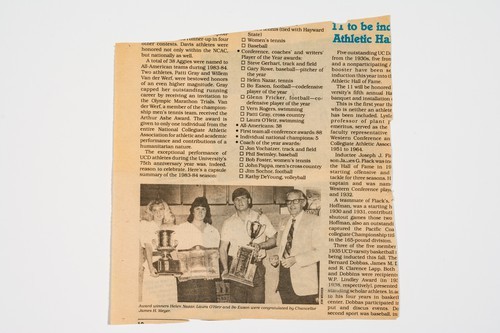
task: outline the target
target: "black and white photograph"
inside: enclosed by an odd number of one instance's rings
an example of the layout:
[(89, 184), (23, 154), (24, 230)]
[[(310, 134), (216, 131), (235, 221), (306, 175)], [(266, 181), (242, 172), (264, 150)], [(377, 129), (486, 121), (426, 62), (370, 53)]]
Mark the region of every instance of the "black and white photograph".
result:
[(313, 187), (274, 186), (199, 185), (141, 184), (141, 218), (138, 237), (140, 254), (139, 271), (139, 301), (143, 304), (178, 302), (289, 304), (318, 304), (320, 259), (324, 239), (321, 235), (321, 191)]

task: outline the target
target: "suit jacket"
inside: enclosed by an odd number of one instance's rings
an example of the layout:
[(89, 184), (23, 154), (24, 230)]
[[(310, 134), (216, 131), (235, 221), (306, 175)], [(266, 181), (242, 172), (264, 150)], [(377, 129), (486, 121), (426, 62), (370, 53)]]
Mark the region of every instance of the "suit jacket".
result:
[[(298, 226), (294, 227), (294, 237), (292, 243), (291, 256), (295, 256), (296, 262), (290, 269), (291, 280), (294, 291), (297, 295), (302, 296), (318, 294), (318, 273), (317, 264), (320, 260), (322, 239), (320, 232), (320, 217), (304, 212)], [(278, 234), (277, 245), (278, 243), (278, 256), (282, 259), (287, 240), (287, 238), (291, 225), (291, 217), (280, 230)]]

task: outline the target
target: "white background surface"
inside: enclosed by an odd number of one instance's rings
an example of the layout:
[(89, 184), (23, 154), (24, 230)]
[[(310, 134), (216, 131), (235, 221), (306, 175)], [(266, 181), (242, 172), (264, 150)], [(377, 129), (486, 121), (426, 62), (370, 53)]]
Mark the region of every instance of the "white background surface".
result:
[[(1, 239), (0, 264), (0, 330), (4, 332), (155, 332), (162, 331), (191, 332), (272, 332), (500, 332), (500, 267), (499, 216), (500, 199), (499, 78), (500, 6), (498, 1), (259, 1), (52, 1), (2, 1), (0, 7), (0, 233)], [(113, 112), (113, 66), (115, 42), (157, 41), (333, 20), (337, 21), (386, 15), (392, 15), (393, 120), (392, 125), (394, 200), (400, 272), (400, 319), (393, 321), (303, 321), (251, 320), (216, 322), (195, 321), (176, 325), (108, 326)]]

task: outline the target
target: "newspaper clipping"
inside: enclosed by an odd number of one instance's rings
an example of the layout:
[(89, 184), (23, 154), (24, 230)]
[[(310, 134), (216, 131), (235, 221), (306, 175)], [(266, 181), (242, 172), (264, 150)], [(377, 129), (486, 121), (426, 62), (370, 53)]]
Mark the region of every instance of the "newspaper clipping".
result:
[(111, 286), (110, 322), (114, 324), (155, 323), (192, 319), (274, 318), (279, 319), (396, 319), (399, 309), (397, 256), (393, 217), (390, 126), (392, 115), (391, 44), (389, 16), (340, 23), (328, 22), (201, 37), (165, 42), (121, 43), (116, 45)]

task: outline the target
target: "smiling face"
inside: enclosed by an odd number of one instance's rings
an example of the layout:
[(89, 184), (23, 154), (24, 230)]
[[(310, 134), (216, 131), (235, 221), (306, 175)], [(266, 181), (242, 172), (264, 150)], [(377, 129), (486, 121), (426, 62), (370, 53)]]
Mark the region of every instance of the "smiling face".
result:
[(154, 221), (159, 222), (161, 222), (165, 216), (165, 208), (163, 204), (155, 204), (151, 206), (151, 212), (153, 215)]
[(306, 200), (302, 196), (300, 193), (292, 192), (287, 195), (287, 207), (291, 216), (296, 217), (304, 208), (306, 204)]
[(202, 206), (198, 206), (193, 209), (193, 212), (194, 220), (200, 221), (204, 221), (207, 211), (207, 209), (206, 208)]
[(239, 211), (244, 211), (248, 209), (251, 202), (251, 199), (246, 196), (247, 195), (244, 195), (234, 198), (234, 205), (236, 210)]

